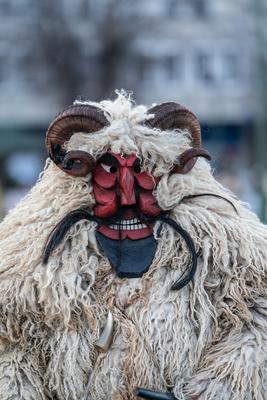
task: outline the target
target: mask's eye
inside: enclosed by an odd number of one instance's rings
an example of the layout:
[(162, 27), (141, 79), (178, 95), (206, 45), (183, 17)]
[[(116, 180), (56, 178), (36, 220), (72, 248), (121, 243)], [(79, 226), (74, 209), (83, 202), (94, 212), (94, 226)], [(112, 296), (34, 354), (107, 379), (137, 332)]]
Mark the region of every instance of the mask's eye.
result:
[(101, 164), (102, 167), (106, 172), (111, 173), (113, 174), (117, 172), (117, 167), (113, 165), (109, 165), (102, 163)]
[(138, 174), (141, 172), (141, 167), (139, 166), (135, 166), (134, 168), (134, 172)]
[(133, 167), (134, 171), (134, 172), (138, 174), (141, 173), (141, 163), (140, 159), (137, 159), (134, 163)]

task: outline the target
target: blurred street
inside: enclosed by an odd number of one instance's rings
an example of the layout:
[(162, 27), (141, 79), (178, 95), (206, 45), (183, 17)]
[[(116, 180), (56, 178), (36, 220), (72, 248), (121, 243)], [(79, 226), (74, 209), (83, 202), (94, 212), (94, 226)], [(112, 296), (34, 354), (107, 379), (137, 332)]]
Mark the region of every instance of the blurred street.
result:
[(215, 176), (225, 185), (251, 206), (263, 221), (267, 220), (267, 2), (263, 0), (97, 0), (38, 0), (0, 0), (0, 214), (1, 218), (24, 196), (35, 182), (45, 162), (46, 156), (44, 142), (47, 127), (57, 113), (76, 99), (88, 99), (97, 101), (114, 96), (114, 90), (123, 88), (133, 93), (133, 99), (138, 103), (152, 104), (156, 102), (175, 101), (191, 109), (198, 117), (201, 123), (204, 144), (214, 157), (213, 166)]

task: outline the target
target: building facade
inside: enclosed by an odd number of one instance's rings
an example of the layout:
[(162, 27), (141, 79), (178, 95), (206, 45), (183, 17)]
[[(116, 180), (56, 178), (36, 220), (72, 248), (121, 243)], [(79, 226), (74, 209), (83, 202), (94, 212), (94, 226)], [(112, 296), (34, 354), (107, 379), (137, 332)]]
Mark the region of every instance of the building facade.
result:
[[(65, 30), (71, 38), (75, 37), (82, 49), (82, 58), (73, 61), (77, 66), (82, 82), (78, 90), (85, 90), (72, 94), (90, 96), (86, 89), (94, 89), (92, 97), (98, 96), (97, 82), (92, 82), (98, 74), (91, 74), (90, 69), (101, 63), (101, 52), (109, 38), (101, 35), (97, 26), (106, 26), (114, 22), (122, 28), (112, 40), (118, 42), (113, 45), (125, 45), (121, 39), (125, 36), (127, 51), (121, 52), (121, 58), (116, 60), (116, 73), (112, 83), (113, 87), (124, 87), (135, 92), (138, 101), (148, 103), (155, 101), (178, 100), (195, 111), (201, 119), (207, 123), (241, 123), (252, 120), (257, 110), (254, 76), (255, 72), (255, 20), (251, 0), (223, 0), (215, 2), (211, 0), (149, 0), (145, 1), (79, 0), (75, 2), (68, 0), (62, 0), (57, 3), (65, 26), (52, 27), (56, 36), (59, 31)], [(41, 48), (44, 26), (50, 27), (58, 15), (50, 9), (50, 21), (39, 17), (43, 9), (32, 0), (0, 0), (0, 89), (0, 124), (9, 124), (15, 117), (18, 124), (34, 125), (46, 122), (50, 115), (61, 106), (59, 88), (55, 85), (51, 85), (49, 60), (42, 60), (38, 63), (40, 56), (36, 42)], [(59, 47), (69, 44), (58, 41)], [(110, 18), (110, 7), (114, 13)]]

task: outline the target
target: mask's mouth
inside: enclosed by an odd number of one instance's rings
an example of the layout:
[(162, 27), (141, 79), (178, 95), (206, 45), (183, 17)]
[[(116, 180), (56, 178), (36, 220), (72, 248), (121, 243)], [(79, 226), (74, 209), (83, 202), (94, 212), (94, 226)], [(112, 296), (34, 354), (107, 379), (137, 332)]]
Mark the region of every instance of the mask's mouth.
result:
[(144, 215), (136, 208), (123, 208), (119, 214), (110, 218), (111, 219), (100, 220), (100, 225), (98, 228), (98, 232), (110, 239), (117, 240), (122, 240), (126, 239), (137, 240), (147, 238), (153, 234), (154, 218), (149, 217)]
[(153, 234), (153, 224), (146, 224), (137, 218), (131, 219), (123, 219), (119, 221), (112, 223), (108, 225), (102, 225), (98, 228), (98, 232), (111, 239), (116, 240), (122, 240), (127, 239), (136, 240), (143, 239)]

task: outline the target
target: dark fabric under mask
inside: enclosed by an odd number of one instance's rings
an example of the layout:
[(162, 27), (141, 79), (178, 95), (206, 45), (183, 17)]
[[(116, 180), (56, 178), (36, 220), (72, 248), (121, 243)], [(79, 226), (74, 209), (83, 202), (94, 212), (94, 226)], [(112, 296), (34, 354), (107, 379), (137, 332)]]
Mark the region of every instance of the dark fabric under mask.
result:
[(140, 277), (148, 270), (153, 261), (156, 251), (158, 243), (154, 236), (150, 236), (146, 238), (137, 240), (126, 239), (122, 240), (114, 240), (110, 239), (98, 232), (96, 232), (97, 239), (101, 247), (108, 259), (111, 265), (119, 277), (135, 278)]

